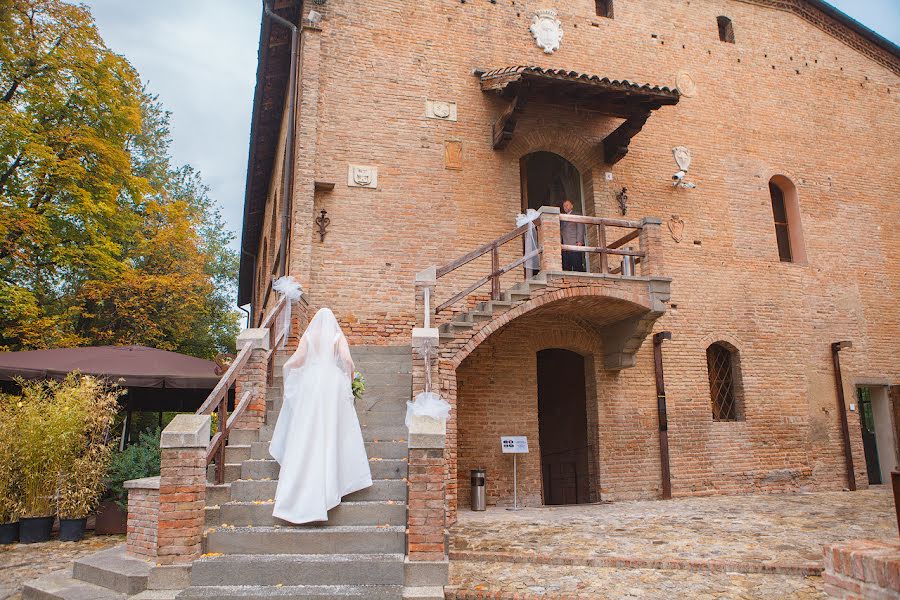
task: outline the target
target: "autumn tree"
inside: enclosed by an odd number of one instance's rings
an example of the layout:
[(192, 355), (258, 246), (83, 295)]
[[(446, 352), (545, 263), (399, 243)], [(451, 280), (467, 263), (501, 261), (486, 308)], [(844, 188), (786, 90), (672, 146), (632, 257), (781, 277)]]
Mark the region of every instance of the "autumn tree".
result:
[(138, 74), (125, 59), (106, 47), (87, 8), (58, 0), (0, 0), (0, 348), (21, 349), (100, 344), (142, 344), (206, 357), (233, 347), (238, 320), (231, 306), (238, 259), (229, 247), (231, 237), (198, 174), (189, 167), (173, 167), (169, 154), (169, 115), (143, 87)]

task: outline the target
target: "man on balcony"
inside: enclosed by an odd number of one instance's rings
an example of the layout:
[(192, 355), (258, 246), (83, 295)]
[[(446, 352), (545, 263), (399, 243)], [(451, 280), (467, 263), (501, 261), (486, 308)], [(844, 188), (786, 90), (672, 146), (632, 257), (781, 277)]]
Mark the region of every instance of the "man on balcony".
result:
[[(561, 239), (563, 245), (579, 246), (585, 246), (585, 224), (568, 221), (563, 221), (560, 223)], [(572, 271), (585, 272), (584, 253), (580, 252), (567, 251), (563, 251), (562, 261), (564, 271)], [(573, 202), (569, 199), (565, 199), (562, 204), (562, 210), (564, 214), (573, 214), (574, 206)]]

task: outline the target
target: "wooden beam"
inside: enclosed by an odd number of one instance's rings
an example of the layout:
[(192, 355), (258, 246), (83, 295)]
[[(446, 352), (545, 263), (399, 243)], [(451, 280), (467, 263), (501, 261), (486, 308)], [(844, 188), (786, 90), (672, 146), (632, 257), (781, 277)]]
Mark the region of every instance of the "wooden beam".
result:
[(517, 124), (518, 118), (526, 103), (526, 98), (525, 91), (520, 89), (516, 96), (512, 99), (508, 108), (493, 125), (493, 149), (499, 150), (505, 149), (511, 141)]
[(612, 165), (621, 160), (628, 153), (628, 149), (631, 139), (640, 132), (652, 112), (648, 111), (634, 115), (625, 120), (620, 126), (606, 137), (602, 142), (603, 146), (604, 158), (607, 164)]

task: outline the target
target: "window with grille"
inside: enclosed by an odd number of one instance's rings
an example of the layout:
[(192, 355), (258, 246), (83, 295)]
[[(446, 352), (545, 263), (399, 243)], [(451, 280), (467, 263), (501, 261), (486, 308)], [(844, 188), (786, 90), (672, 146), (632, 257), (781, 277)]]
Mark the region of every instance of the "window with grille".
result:
[(714, 421), (735, 421), (742, 420), (740, 401), (741, 394), (739, 373), (737, 369), (737, 351), (721, 343), (714, 343), (707, 348), (707, 360), (713, 417)]
[(597, 16), (608, 18), (613, 18), (613, 0), (596, 0), (595, 4), (596, 6), (596, 12)]
[(718, 16), (717, 20), (719, 36), (720, 41), (735, 44), (734, 28), (731, 19), (725, 16)]
[(785, 202), (785, 198), (783, 190), (774, 182), (770, 182), (769, 187), (770, 191), (779, 257), (782, 262), (792, 262), (793, 258), (791, 246), (791, 234), (788, 222), (787, 210)]

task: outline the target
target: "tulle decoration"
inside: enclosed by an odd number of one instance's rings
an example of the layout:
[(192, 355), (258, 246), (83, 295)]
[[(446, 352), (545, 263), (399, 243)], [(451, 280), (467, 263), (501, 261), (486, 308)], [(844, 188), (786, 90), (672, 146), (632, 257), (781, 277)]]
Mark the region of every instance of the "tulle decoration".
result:
[(300, 299), (303, 293), (301, 285), (289, 276), (284, 276), (273, 282), (273, 290), (277, 292), (288, 299), (285, 308), (282, 312), (281, 321), (280, 325), (283, 333), (281, 340), (281, 348), (285, 346), (288, 337), (290, 333), (291, 323), (291, 310), (292, 304)]
[(423, 416), (446, 420), (449, 415), (451, 408), (450, 404), (431, 391), (432, 383), (432, 358), (436, 352), (434, 341), (428, 340), (420, 347), (415, 350), (422, 357), (425, 363), (425, 391), (418, 394), (413, 402), (407, 402), (407, 410), (405, 422), (407, 429), (411, 426), (412, 416)]
[[(516, 226), (520, 227), (528, 223), (529, 227), (525, 235), (525, 255), (529, 254), (538, 248), (537, 233), (533, 222), (540, 217), (540, 213), (534, 209), (528, 209), (525, 214), (518, 214), (516, 221)], [(529, 270), (531, 275), (540, 270), (540, 256), (534, 256), (525, 263), (526, 269)]]

